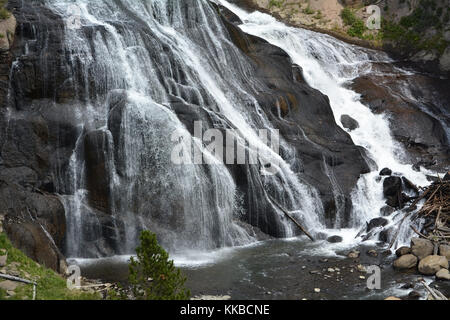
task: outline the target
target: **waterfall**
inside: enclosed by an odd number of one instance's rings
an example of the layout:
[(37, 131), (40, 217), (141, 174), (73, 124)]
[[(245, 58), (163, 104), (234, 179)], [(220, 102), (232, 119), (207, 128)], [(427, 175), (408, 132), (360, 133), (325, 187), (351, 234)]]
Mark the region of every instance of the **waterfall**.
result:
[[(68, 223), (67, 257), (95, 257), (105, 255), (133, 253), (140, 230), (149, 229), (156, 233), (161, 243), (172, 252), (190, 249), (207, 250), (219, 247), (241, 245), (255, 241), (253, 234), (235, 222), (240, 211), (242, 195), (231, 175), (228, 167), (219, 161), (211, 165), (175, 165), (169, 156), (177, 143), (170, 138), (175, 131), (182, 132), (186, 146), (196, 146), (206, 158), (215, 158), (210, 150), (195, 137), (186, 122), (207, 119), (205, 126), (228, 130), (235, 140), (250, 153), (260, 150), (266, 163), (275, 163), (280, 167), (276, 176), (262, 175), (257, 165), (248, 167), (247, 176), (253, 194), (248, 195), (259, 214), (248, 217), (251, 223), (257, 226), (268, 209), (258, 203), (262, 196), (261, 188), (286, 207), (296, 209), (294, 215), (312, 233), (324, 228), (322, 204), (317, 190), (292, 171), (292, 147), (281, 138), (280, 145), (282, 157), (271, 149), (258, 134), (259, 129), (275, 130), (252, 94), (261, 84), (251, 79), (249, 63), (227, 37), (222, 23), (211, 5), (205, 0), (169, 1), (121, 0), (75, 1), (45, 0), (45, 5), (66, 20), (64, 44), (67, 65), (76, 83), (77, 104), (73, 106), (79, 121), (79, 140), (74, 150), (64, 182), (69, 192), (63, 196)], [(270, 223), (278, 236), (288, 237), (298, 234), (296, 228), (273, 203), (270, 209), (277, 213)], [(187, 121), (177, 114), (176, 107), (183, 108)], [(250, 116), (248, 108), (258, 111)]]
[[(360, 101), (360, 96), (345, 85), (354, 78), (373, 72), (373, 64), (381, 62), (394, 62), (383, 52), (379, 52), (359, 47), (345, 43), (330, 36), (299, 28), (289, 27), (269, 15), (258, 12), (249, 13), (224, 0), (216, 1), (233, 12), (244, 22), (239, 27), (245, 32), (262, 38), (286, 51), (295, 63), (303, 67), (303, 74), (307, 83), (328, 96), (337, 123), (341, 126), (340, 117), (345, 114), (357, 120), (360, 128), (349, 132), (355, 144), (362, 146), (368, 150), (368, 155), (378, 165), (371, 173), (362, 175), (352, 195), (353, 208), (352, 213), (352, 226), (356, 228), (363, 226), (370, 219), (380, 216), (380, 210), (385, 204), (381, 179), (377, 179), (379, 170), (386, 167), (390, 168), (395, 172), (402, 174), (419, 185), (429, 185), (425, 175), (435, 173), (424, 169), (420, 172), (413, 171), (411, 164), (407, 163), (403, 148), (392, 136), (387, 117), (383, 114), (376, 115)], [(405, 222), (399, 237), (399, 244), (408, 239), (411, 231)], [(409, 74), (406, 70), (396, 69), (401, 74)], [(334, 187), (336, 197), (339, 196), (339, 187)], [(331, 175), (330, 180), (333, 186), (336, 186)]]

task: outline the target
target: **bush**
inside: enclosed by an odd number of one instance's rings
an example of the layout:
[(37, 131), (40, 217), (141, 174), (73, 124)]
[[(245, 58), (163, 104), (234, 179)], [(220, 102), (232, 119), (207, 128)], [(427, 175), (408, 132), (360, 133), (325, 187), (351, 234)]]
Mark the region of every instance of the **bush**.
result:
[(341, 13), (341, 17), (345, 25), (350, 26), (350, 27), (347, 32), (350, 36), (362, 38), (367, 28), (363, 20), (356, 17), (354, 13), (348, 8), (344, 8)]
[(184, 288), (186, 279), (181, 273), (179, 269), (175, 268), (172, 260), (169, 260), (169, 254), (157, 243), (156, 235), (148, 231), (143, 231), (140, 236), (140, 245), (136, 250), (136, 258), (131, 258), (129, 269), (129, 283), (136, 299), (143, 300), (187, 300), (190, 296), (190, 291)]

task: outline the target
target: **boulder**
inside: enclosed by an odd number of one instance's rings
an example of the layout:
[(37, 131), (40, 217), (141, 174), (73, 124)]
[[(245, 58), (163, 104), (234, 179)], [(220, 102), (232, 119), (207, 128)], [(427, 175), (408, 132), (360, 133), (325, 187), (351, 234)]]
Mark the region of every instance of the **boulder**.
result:
[(448, 269), (443, 269), (439, 270), (436, 274), (436, 278), (442, 280), (450, 280), (450, 273)]
[(403, 269), (409, 269), (414, 268), (417, 264), (418, 260), (417, 257), (411, 254), (408, 254), (404, 255), (394, 261), (394, 268), (402, 270)]
[(390, 176), (385, 179), (383, 183), (383, 192), (385, 196), (385, 197), (392, 196), (396, 196), (401, 192), (402, 188), (402, 179), (399, 177), (394, 176)]
[(343, 241), (343, 238), (341, 236), (333, 235), (335, 236), (331, 236), (327, 238), (327, 241), (331, 243), (338, 243)]
[(388, 168), (385, 168), (381, 170), (379, 174), (381, 176), (391, 176), (392, 174), (392, 170)]
[(384, 218), (380, 217), (379, 218), (375, 218), (370, 221), (367, 226), (367, 232), (368, 232), (377, 227), (383, 227), (387, 225), (388, 224), (388, 220)]
[(384, 216), (389, 216), (396, 211), (396, 209), (388, 205), (384, 206), (380, 209), (380, 211), (381, 215)]
[(449, 171), (444, 175), (443, 180), (444, 181), (450, 181), (450, 171)]
[(428, 240), (420, 238), (412, 238), (411, 241), (411, 248), (412, 254), (413, 254), (421, 260), (422, 259), (428, 256), (433, 254), (434, 246), (432, 242)]
[(395, 253), (398, 256), (396, 257), (400, 257), (407, 254), (411, 254), (411, 248), (406, 246), (405, 246), (398, 248)]
[(341, 120), (343, 127), (351, 131), (355, 130), (355, 129), (359, 128), (359, 123), (353, 118), (348, 115), (342, 115), (340, 120)]
[(450, 261), (450, 245), (440, 245), (439, 248), (439, 255), (444, 256)]
[(419, 272), (425, 275), (434, 275), (443, 268), (448, 269), (449, 266), (448, 261), (445, 257), (436, 255), (430, 255), (420, 260), (418, 270), (419, 268)]

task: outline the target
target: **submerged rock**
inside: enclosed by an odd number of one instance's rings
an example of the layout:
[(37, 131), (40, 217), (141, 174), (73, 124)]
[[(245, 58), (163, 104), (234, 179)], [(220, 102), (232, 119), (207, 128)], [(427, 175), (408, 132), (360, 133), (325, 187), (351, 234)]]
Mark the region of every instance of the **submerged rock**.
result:
[(392, 170), (388, 168), (385, 168), (381, 170), (379, 174), (381, 176), (391, 176), (392, 174)]

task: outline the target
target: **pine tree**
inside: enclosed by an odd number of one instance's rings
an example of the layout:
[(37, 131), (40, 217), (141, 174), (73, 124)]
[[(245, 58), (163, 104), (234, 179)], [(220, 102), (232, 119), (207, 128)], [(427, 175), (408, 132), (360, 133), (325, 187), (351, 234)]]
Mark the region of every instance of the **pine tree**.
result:
[(186, 279), (181, 273), (181, 271), (174, 266), (173, 260), (169, 260), (169, 255), (158, 243), (155, 234), (148, 231), (143, 231), (140, 236), (140, 245), (136, 250), (136, 258), (131, 258), (129, 269), (129, 283), (136, 299), (143, 300), (188, 300), (191, 292), (184, 287)]

